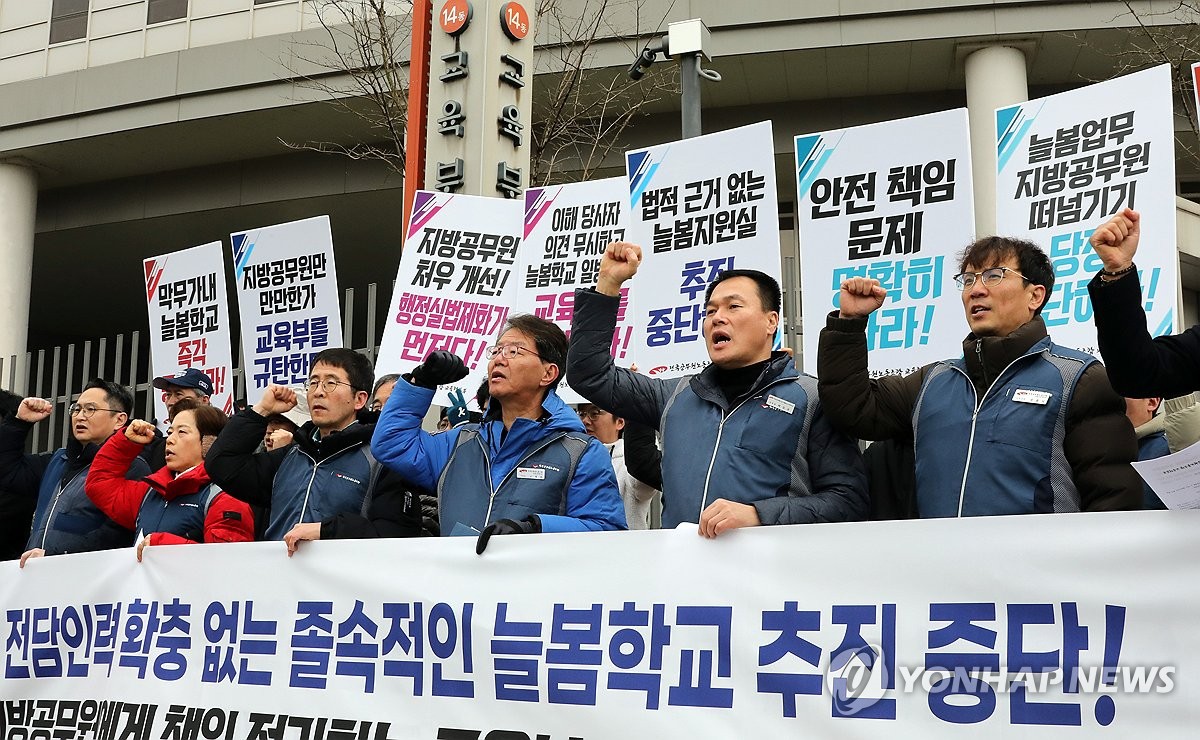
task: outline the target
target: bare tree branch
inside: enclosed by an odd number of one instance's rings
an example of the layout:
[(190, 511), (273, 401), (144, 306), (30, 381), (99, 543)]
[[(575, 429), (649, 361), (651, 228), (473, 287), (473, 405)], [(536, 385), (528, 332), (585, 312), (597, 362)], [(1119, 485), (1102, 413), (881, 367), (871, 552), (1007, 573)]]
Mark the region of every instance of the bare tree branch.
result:
[[(1176, 134), (1176, 144), (1194, 166), (1200, 167), (1200, 154), (1195, 143), (1195, 136), (1200, 135), (1191, 70), (1192, 63), (1200, 60), (1200, 3), (1195, 0), (1180, 0), (1156, 11), (1148, 3), (1123, 0), (1126, 13), (1113, 18), (1113, 26), (1124, 25), (1131, 18), (1136, 25), (1119, 47), (1095, 43), (1084, 34), (1068, 34), (1081, 42), (1083, 47), (1113, 60), (1115, 64), (1112, 78), (1162, 64), (1170, 64), (1173, 96), (1180, 101), (1192, 135), (1186, 138)], [(1095, 83), (1103, 80), (1088, 79)]]
[[(644, 19), (646, 0), (588, 0), (565, 3), (558, 0), (541, 0), (538, 10), (539, 68), (534, 70), (529, 184), (539, 185), (554, 181), (585, 180), (603, 166), (616, 166), (612, 156), (625, 148), (624, 136), (629, 126), (653, 104), (678, 94), (678, 72), (673, 64), (658, 65), (638, 83), (627, 79), (622, 66), (600, 65), (601, 54), (631, 60), (648, 39), (661, 32), (672, 6), (648, 22)], [(404, 173), (407, 112), (408, 53), (411, 29), (411, 5), (401, 0), (306, 0), (310, 11), (318, 20), (322, 32), (320, 41), (296, 44), (290, 69), (299, 86), (315, 91), (331, 105), (362, 123), (367, 134), (356, 141), (281, 141), (288, 147), (361, 159), (380, 159), (396, 172)], [(623, 32), (614, 27), (613, 17), (626, 26)], [(627, 29), (632, 17), (633, 33)]]

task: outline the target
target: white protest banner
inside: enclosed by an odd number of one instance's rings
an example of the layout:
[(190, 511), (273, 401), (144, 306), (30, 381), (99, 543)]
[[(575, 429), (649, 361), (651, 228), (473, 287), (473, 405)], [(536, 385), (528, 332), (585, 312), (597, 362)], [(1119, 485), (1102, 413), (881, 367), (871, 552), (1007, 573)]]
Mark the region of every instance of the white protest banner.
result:
[(305, 542), (291, 559), (280, 542), (149, 547), (139, 565), (130, 549), (0, 563), (0, 599), (5, 607), (2, 727), (11, 740), (66, 737), (82, 740), (478, 740), (681, 738), (1136, 738), (1193, 739), (1200, 719), (1200, 633), (1194, 626), (1200, 595), (1194, 587), (1200, 513), (1153, 511), (760, 527), (735, 530), (709, 541), (691, 530), (548, 534), (493, 538), (481, 557), (472, 537)]
[[(609, 243), (626, 239), (627, 209), (623, 208), (626, 179), (618, 177), (593, 181), (525, 190), (524, 248), (519, 261), (523, 288), (517, 292), (516, 312), (529, 313), (554, 322), (569, 335), (573, 310), (575, 288), (593, 288), (596, 284), (601, 256)], [(622, 288), (617, 324), (611, 351), (618, 364), (628, 366), (633, 329), (629, 310), (629, 284)], [(584, 399), (564, 382), (557, 391), (566, 403), (581, 403)]]
[[(213, 382), (213, 393), (209, 402), (229, 414), (233, 412), (233, 368), (224, 263), (221, 242), (213, 243), (147, 259), (143, 262), (151, 341), (151, 364), (154, 377), (173, 375), (190, 367), (203, 371)], [(159, 393), (155, 398), (155, 415), (160, 420), (167, 420), (166, 404)]]
[(804, 136), (795, 138), (801, 244), (805, 371), (816, 374), (818, 337), (827, 313), (837, 308), (841, 282), (851, 277), (877, 278), (889, 294), (884, 306), (870, 315), (867, 334), (871, 376), (911, 372), (924, 365), (960, 353), (959, 340), (967, 331), (958, 294), (951, 279), (956, 272), (955, 255), (975, 238), (967, 109), (955, 110)]
[(717, 274), (726, 269), (757, 269), (780, 281), (780, 246), (772, 129), (770, 121), (626, 153), (626, 162), (630, 204), (629, 239), (643, 248), (643, 259), (635, 284), (650, 286), (634, 304), (634, 346), (630, 353), (646, 374), (664, 378), (693, 374), (709, 363), (703, 332), (704, 291)]
[(451, 405), (450, 393), (460, 394), (475, 410), (474, 397), (488, 370), (485, 350), (494, 344), (515, 303), (519, 279), (512, 275), (522, 234), (522, 202), (507, 199), (417, 191), (376, 366), (376, 376), (409, 371), (435, 350), (449, 350), (462, 358), (471, 372), (464, 380), (439, 387), (434, 400), (440, 405)]
[(329, 217), (321, 216), (308, 219), (237, 233), (231, 235), (240, 317), (244, 371), (249, 404), (255, 403), (265, 388), (272, 384), (296, 387), (305, 384), (309, 378), (311, 358), (327, 347), (343, 347), (340, 305)]
[(1053, 265), (1056, 284), (1042, 314), (1053, 341), (1098, 355), (1092, 308), (1086, 287), (1103, 265), (1087, 242), (1094, 229), (1128, 206), (1141, 212), (1141, 239), (1136, 259), (1151, 336), (1174, 332), (1177, 280), (1174, 135), (1170, 66), (1162, 66), (996, 111), (997, 163), (997, 233), (1032, 240), (1046, 251)]

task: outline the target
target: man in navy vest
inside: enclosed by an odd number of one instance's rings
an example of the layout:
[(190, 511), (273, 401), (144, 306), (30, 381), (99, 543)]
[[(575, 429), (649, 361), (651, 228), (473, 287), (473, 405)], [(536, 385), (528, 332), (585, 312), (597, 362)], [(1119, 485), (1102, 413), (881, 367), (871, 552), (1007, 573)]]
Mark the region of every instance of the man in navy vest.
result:
[(970, 245), (961, 256), (957, 282), (970, 331), (963, 343), (964, 356), (928, 365), (906, 376), (869, 379), (866, 332), (869, 314), (880, 308), (888, 295), (876, 279), (850, 278), (841, 285), (839, 310), (831, 313), (820, 336), (818, 362), (821, 398), (834, 424), (849, 434), (875, 440), (914, 435), (918, 515), (923, 518), (1130, 509), (1140, 508), (1141, 483), (1129, 463), (1137, 459), (1137, 446), (1122, 397), (1113, 390), (1103, 366), (1090, 355), (1052, 343), (1040, 314), (1054, 287), (1053, 268), (1043, 251), (1029, 241), (989, 236)]
[(815, 379), (797, 372), (790, 354), (772, 348), (779, 324), (780, 292), (777, 280), (757, 270), (726, 270), (706, 288), (703, 333), (711, 363), (696, 375), (670, 379), (651, 378), (614, 365), (610, 352), (622, 284), (635, 275), (643, 255), (640, 246), (619, 241), (609, 245), (602, 257), (596, 289), (576, 291), (568, 367), (571, 387), (593, 403), (626, 419), (658, 429), (662, 438), (662, 527), (671, 529), (684, 522), (697, 522), (699, 535), (712, 539), (731, 529), (754, 526), (862, 520), (867, 511), (865, 466), (854, 442), (828, 425), (818, 402)]
[[(101, 512), (86, 495), (84, 484), (94, 456), (104, 442), (127, 423), (133, 404), (133, 396), (127, 388), (105, 380), (97, 379), (90, 382), (69, 410), (71, 433), (66, 446), (52, 453), (24, 454), (26, 438), (33, 425), (49, 417), (54, 406), (45, 399), (31, 397), (23, 400), (15, 413), (0, 424), (0, 488), (10, 495), (37, 499), (33, 527), (21, 559), (21, 568), (32, 557), (112, 549), (133, 545), (133, 532), (118, 525)], [(135, 459), (125, 477), (139, 479), (151, 473), (148, 464), (140, 457)]]
[(511, 316), (495, 347), (488, 348), (488, 387), (491, 399), (482, 422), (462, 424), (437, 434), (425, 433), (420, 427), (438, 385), (454, 382), (468, 375), (463, 360), (447, 351), (434, 351), (412, 373), (412, 383), (399, 381), (385, 406), (371, 445), (379, 460), (418, 486), (437, 491), (441, 535), (478, 535), (477, 552), (482, 553), (491, 535), (505, 534), (626, 529), (624, 508), (607, 450), (596, 440), (588, 436), (574, 411), (553, 392), (562, 375), (567, 346), (565, 334), (551, 322), (529, 315)]
[(270, 416), (289, 411), (297, 405), (296, 390), (271, 384), (258, 403), (232, 417), (206, 455), (205, 466), (212, 480), (232, 496), (252, 505), (270, 507), (265, 540), (285, 540), (290, 556), (302, 540), (417, 536), (420, 531), (420, 507), (404, 482), (376, 464), (368, 446), (374, 429), (374, 416), (364, 411), (372, 383), (372, 366), (366, 357), (349, 349), (331, 348), (318, 353), (313, 359), (306, 391), (311, 420), (303, 424), (294, 435), (294, 444), (267, 452), (255, 452), (263, 439)]

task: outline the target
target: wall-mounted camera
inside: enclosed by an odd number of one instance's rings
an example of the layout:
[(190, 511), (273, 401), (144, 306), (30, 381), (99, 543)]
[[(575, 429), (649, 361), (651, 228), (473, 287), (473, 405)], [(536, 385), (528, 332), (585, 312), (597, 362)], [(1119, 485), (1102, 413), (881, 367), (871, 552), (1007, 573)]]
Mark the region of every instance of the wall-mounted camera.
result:
[(661, 37), (647, 45), (640, 53), (627, 72), (628, 77), (632, 80), (636, 81), (641, 79), (644, 75), (646, 71), (656, 60), (660, 53), (666, 54), (667, 41), (666, 37)]

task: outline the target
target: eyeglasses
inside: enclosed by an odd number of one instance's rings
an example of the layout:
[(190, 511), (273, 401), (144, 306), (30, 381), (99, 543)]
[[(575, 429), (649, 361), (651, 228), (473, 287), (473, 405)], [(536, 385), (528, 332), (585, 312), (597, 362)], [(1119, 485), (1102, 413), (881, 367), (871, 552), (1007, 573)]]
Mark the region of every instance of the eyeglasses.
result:
[(979, 272), (965, 272), (958, 274), (953, 277), (956, 286), (961, 290), (972, 288), (978, 279), (982, 279), (983, 285), (987, 287), (993, 287), (999, 284), (1010, 272), (1026, 281), (1031, 282), (1028, 278), (1016, 270), (1008, 267), (992, 267)]
[(525, 352), (541, 359), (541, 357), (537, 352), (515, 344), (504, 344), (487, 348), (484, 353), (486, 359), (491, 360), (502, 354), (506, 359), (515, 359), (521, 352)]
[(116, 409), (96, 406), (91, 404), (82, 407), (79, 403), (74, 403), (68, 407), (68, 412), (70, 416), (74, 416), (78, 415), (82, 420), (86, 420), (92, 417), (97, 411), (122, 412), (122, 409)]
[(597, 408), (593, 408), (589, 409), (581, 409), (576, 412), (581, 420), (587, 420), (594, 421), (600, 417), (607, 413), (607, 412)]
[(375, 401), (369, 405), (367, 410), (372, 412), (376, 412), (381, 411), (383, 407), (383, 402)]
[(351, 389), (352, 394), (355, 390), (352, 384), (330, 379), (321, 380), (319, 379), (311, 379), (304, 384), (304, 387), (311, 392), (316, 392), (319, 388), (327, 394), (332, 394), (340, 386), (345, 386)]

